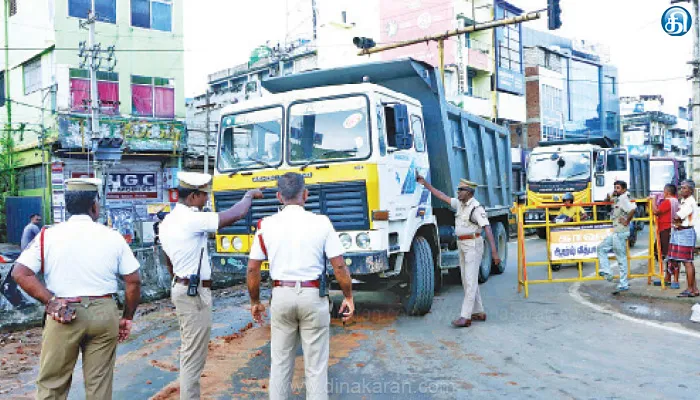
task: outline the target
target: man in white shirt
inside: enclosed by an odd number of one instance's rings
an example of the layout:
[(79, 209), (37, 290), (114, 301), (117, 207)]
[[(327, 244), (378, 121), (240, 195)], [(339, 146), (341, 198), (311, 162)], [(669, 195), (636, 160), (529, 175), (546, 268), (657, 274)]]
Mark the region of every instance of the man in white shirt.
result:
[(247, 279), (251, 300), (251, 311), (254, 319), (261, 324), (265, 308), (259, 300), (260, 270), (263, 259), (268, 259), (270, 263), (270, 276), (273, 281), (273, 288), (271, 304), (271, 367), (269, 391), (271, 399), (288, 399), (291, 394), (291, 386), (298, 343), (301, 341), (304, 357), (306, 394), (308, 399), (327, 399), (330, 311), (328, 298), (318, 293), (321, 285), (320, 275), (325, 273), (326, 256), (330, 261), (344, 297), (340, 310), (343, 314), (343, 321), (349, 320), (355, 311), (352, 293), (352, 281), (343, 258), (344, 250), (336, 232), (327, 216), (304, 211), (304, 205), (309, 193), (305, 188), (303, 176), (297, 173), (287, 173), (278, 179), (278, 199), (284, 206), (282, 211), (261, 221), (249, 256)]
[(676, 214), (676, 218), (672, 222), (674, 227), (671, 236), (668, 257), (669, 262), (674, 264), (683, 263), (686, 269), (687, 289), (679, 294), (678, 297), (696, 297), (700, 296), (700, 292), (697, 287), (695, 276), (694, 259), (694, 253), (696, 241), (696, 233), (694, 227), (697, 211), (697, 204), (693, 194), (695, 191), (695, 183), (689, 179), (681, 183), (680, 197), (681, 199), (679, 208)]
[[(28, 294), (46, 305), (47, 315), (43, 334), (39, 376), (37, 382), (37, 399), (66, 399), (70, 388), (73, 370), (80, 351), (82, 359), (86, 399), (112, 399), (112, 384), (117, 342), (127, 339), (130, 333), (132, 320), (140, 299), (139, 264), (123, 237), (117, 232), (95, 222), (99, 215), (98, 189), (102, 182), (96, 179), (70, 179), (65, 181), (66, 191), (66, 209), (71, 216), (68, 221), (42, 231), (17, 260), (13, 273), (14, 279)], [(118, 289), (117, 275), (123, 276), (125, 284), (125, 306), (120, 320), (114, 296)], [(40, 273), (44, 274), (46, 287), (35, 276)]]
[(231, 225), (246, 216), (254, 198), (262, 198), (262, 192), (255, 190), (247, 192), (242, 200), (227, 210), (218, 213), (201, 211), (206, 204), (211, 190), (212, 176), (205, 174), (181, 171), (178, 175), (179, 183), (179, 203), (165, 218), (159, 228), (159, 236), (173, 282), (171, 293), (171, 299), (176, 308), (181, 334), (180, 365), (180, 399), (200, 399), (200, 377), (206, 361), (212, 324), (211, 269), (207, 243), (209, 234), (221, 228)]

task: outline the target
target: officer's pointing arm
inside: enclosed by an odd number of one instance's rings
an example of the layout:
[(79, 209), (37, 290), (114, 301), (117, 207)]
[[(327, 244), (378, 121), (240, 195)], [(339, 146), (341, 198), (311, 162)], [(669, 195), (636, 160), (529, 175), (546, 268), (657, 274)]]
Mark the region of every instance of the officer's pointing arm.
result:
[(219, 228), (227, 227), (233, 224), (237, 221), (245, 217), (249, 210), (252, 203), (252, 198), (259, 199), (263, 198), (263, 195), (261, 191), (256, 189), (257, 190), (251, 190), (246, 193), (242, 200), (237, 203), (227, 210), (218, 213), (219, 219)]

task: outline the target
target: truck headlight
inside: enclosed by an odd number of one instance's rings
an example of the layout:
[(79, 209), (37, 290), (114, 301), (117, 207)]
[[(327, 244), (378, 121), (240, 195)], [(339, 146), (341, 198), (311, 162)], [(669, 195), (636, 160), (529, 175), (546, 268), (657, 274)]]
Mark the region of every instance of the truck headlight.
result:
[(362, 249), (366, 249), (370, 247), (370, 238), (368, 234), (363, 232), (356, 235), (356, 243), (358, 247)]
[(346, 233), (341, 233), (339, 236), (341, 243), (345, 249), (349, 249), (352, 245), (352, 239), (350, 235)]
[(229, 237), (224, 237), (221, 239), (221, 243), (222, 249), (227, 250), (229, 250), (231, 246), (231, 241)]
[(243, 243), (240, 237), (237, 236), (233, 238), (232, 243), (233, 247), (236, 251), (240, 251), (242, 249), (243, 245)]

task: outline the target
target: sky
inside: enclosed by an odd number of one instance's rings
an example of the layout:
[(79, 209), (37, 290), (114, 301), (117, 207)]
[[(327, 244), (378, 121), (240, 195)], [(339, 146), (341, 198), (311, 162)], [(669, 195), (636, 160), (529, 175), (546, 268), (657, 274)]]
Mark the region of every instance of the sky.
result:
[[(612, 64), (618, 68), (620, 96), (634, 96), (642, 94), (661, 94), (665, 99), (664, 111), (675, 114), (679, 106), (687, 106), (691, 91), (690, 81), (686, 80), (691, 71), (687, 63), (692, 57), (692, 32), (681, 37), (673, 37), (666, 34), (661, 27), (661, 17), (671, 0), (561, 0), (563, 27), (553, 33), (562, 36), (601, 43), (609, 47)], [(298, 34), (309, 26), (301, 15), (306, 15), (303, 10), (312, 0), (288, 0), (290, 19), (285, 19), (285, 0), (191, 0), (184, 2), (185, 78), (185, 93), (187, 98), (202, 94), (206, 88), (208, 74), (246, 62), (252, 49), (268, 40), (276, 42), (284, 37), (285, 23), (293, 34)], [(511, 3), (527, 11), (546, 8), (547, 0), (511, 0)], [(540, 20), (528, 22), (525, 26), (546, 31), (546, 12)], [(359, 4), (374, 0), (355, 0), (350, 4)], [(344, 1), (340, 0), (316, 0), (319, 4), (325, 1)]]

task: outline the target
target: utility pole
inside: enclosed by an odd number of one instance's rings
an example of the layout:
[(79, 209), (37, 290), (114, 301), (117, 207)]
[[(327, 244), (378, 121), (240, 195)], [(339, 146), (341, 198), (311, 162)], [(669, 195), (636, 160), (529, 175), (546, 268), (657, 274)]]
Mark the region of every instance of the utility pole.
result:
[(10, 71), (9, 52), (9, 17), (11, 9), (10, 0), (4, 0), (4, 24), (5, 46), (5, 69), (4, 74), (5, 96), (5, 104), (7, 115), (7, 123), (4, 132), (5, 138), (3, 146), (5, 147), (4, 151), (7, 152), (8, 165), (10, 172), (9, 177), (9, 185), (10, 195), (15, 195), (14, 158), (13, 132), (12, 125), (12, 104), (10, 79), (11, 69)]
[(204, 168), (204, 173), (208, 175), (209, 167), (209, 157), (210, 125), (210, 110), (217, 104), (210, 102), (211, 93), (209, 88), (207, 88), (206, 95), (205, 94), (206, 104), (198, 106), (197, 108), (206, 110), (206, 117), (205, 138)]
[[(87, 47), (85, 42), (80, 43), (79, 57), (83, 59), (80, 65), (81, 69), (87, 67), (89, 71), (90, 81), (90, 111), (91, 119), (89, 139), (90, 139), (90, 148), (87, 153), (87, 174), (90, 175), (90, 152), (95, 150), (97, 146), (95, 140), (99, 139), (100, 130), (99, 125), (99, 118), (101, 105), (99, 100), (97, 80), (97, 73), (101, 66), (103, 61), (102, 52), (107, 52), (108, 56), (104, 59), (108, 62), (107, 70), (112, 72), (116, 65), (116, 59), (114, 56), (114, 46), (107, 47), (107, 50), (102, 50), (100, 44), (95, 42), (95, 24), (97, 17), (92, 10), (88, 12), (87, 19), (79, 24), (80, 28), (88, 30), (88, 36)], [(108, 175), (107, 167), (107, 163), (96, 158), (94, 161), (94, 174), (95, 178), (101, 179), (103, 183), (102, 193), (100, 197), (101, 201), (101, 220), (105, 223), (107, 189), (109, 183), (107, 179)]]
[[(693, 150), (700, 150), (700, 19), (700, 9), (699, 0), (693, 0), (693, 17), (694, 21), (693, 38), (693, 59), (690, 63), (692, 66), (692, 105), (691, 103)], [(693, 172), (692, 177), (697, 183), (700, 179), (700, 160), (693, 153), (692, 164)]]

